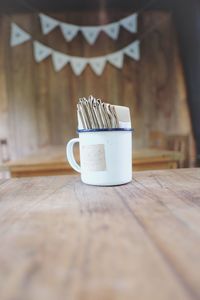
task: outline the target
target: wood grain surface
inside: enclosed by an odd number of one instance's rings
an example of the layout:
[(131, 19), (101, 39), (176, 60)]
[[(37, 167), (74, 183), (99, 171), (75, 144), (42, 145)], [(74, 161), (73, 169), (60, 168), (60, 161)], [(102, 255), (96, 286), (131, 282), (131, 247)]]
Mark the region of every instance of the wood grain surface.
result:
[(0, 182), (0, 300), (34, 300), (38, 299), (59, 300), (67, 299), (74, 300), (134, 300), (171, 300), (200, 299), (200, 169), (186, 169), (181, 170), (151, 171), (134, 173), (132, 184), (115, 187), (100, 187), (88, 186), (81, 183), (79, 176), (67, 176), (15, 179)]
[[(138, 34), (132, 34), (121, 28), (118, 40), (114, 41), (102, 32), (93, 46), (88, 45), (80, 33), (70, 43), (66, 43), (58, 27), (47, 35), (42, 35), (38, 15), (33, 14), (0, 15), (0, 35), (2, 41), (0, 45), (0, 138), (7, 138), (11, 159), (19, 158), (31, 153), (37, 149), (49, 145), (62, 144), (76, 135), (77, 122), (76, 117), (76, 105), (78, 98), (92, 94), (111, 103), (129, 106), (131, 110), (132, 122), (135, 129), (134, 140), (134, 148), (145, 148), (150, 146), (149, 132), (159, 130), (166, 134), (191, 135), (192, 131), (188, 112), (186, 91), (182, 66), (175, 31), (170, 13), (156, 11), (152, 12), (144, 12), (139, 15)], [(124, 65), (121, 70), (114, 67), (108, 63), (101, 77), (95, 76), (89, 67), (78, 77), (74, 75), (69, 64), (59, 72), (54, 71), (50, 57), (39, 63), (35, 62), (33, 56), (32, 42), (30, 41), (16, 47), (10, 47), (9, 43), (11, 22), (15, 22), (20, 27), (31, 34), (33, 38), (58, 51), (75, 56), (90, 57), (105, 55), (118, 50), (124, 47), (138, 38), (141, 39), (141, 60), (137, 62), (125, 56)], [(59, 20), (82, 25), (91, 25), (113, 22), (129, 15), (132, 11), (121, 11), (113, 10), (102, 14), (101, 10), (94, 12), (74, 12), (70, 11), (61, 13), (49, 14)]]

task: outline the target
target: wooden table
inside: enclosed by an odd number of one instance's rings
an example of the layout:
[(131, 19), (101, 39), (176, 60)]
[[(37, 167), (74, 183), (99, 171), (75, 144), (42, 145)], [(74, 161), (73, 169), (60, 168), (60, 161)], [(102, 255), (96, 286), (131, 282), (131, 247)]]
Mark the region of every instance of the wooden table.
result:
[[(38, 151), (32, 155), (26, 157), (6, 164), (10, 172), (12, 177), (40, 176), (59, 175), (66, 174), (70, 174), (74, 173), (74, 172), (66, 160), (65, 150), (64, 146), (57, 146), (52, 147), (48, 147), (44, 149)], [(133, 165), (134, 171), (148, 170), (157, 169), (166, 169), (177, 168), (178, 163), (182, 157), (181, 153), (176, 151), (161, 150), (151, 149), (142, 149), (140, 150), (134, 151), (133, 160)], [(78, 150), (76, 150), (75, 153), (78, 161), (79, 159)]]
[(59, 300), (170, 300), (200, 299), (200, 169), (135, 172), (132, 184), (115, 187), (100, 187), (88, 186), (81, 183), (78, 175), (71, 175), (52, 177), (41, 177), (0, 180), (0, 300), (7, 300), (15, 299), (24, 300), (38, 300), (42, 299)]

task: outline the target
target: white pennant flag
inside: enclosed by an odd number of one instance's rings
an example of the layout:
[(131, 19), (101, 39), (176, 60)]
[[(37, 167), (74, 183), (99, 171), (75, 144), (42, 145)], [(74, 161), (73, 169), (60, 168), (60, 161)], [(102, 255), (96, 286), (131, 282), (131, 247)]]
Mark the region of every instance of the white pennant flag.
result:
[(33, 42), (34, 50), (34, 55), (36, 62), (40, 62), (46, 58), (52, 53), (52, 49), (48, 47), (37, 41), (35, 41)]
[(118, 38), (119, 32), (119, 23), (117, 22), (115, 23), (114, 23), (102, 26), (102, 30), (109, 36), (113, 39), (116, 40)]
[(55, 70), (55, 71), (59, 71), (69, 62), (70, 58), (69, 56), (62, 53), (61, 52), (53, 51), (52, 56), (53, 65)]
[(106, 61), (106, 58), (104, 57), (95, 57), (97, 58), (93, 58), (89, 59), (89, 63), (92, 69), (96, 75), (100, 76), (102, 73), (104, 69)]
[(77, 35), (79, 28), (79, 26), (73, 25), (72, 24), (60, 23), (60, 27), (63, 35), (66, 40), (66, 41), (70, 41)]
[(41, 26), (43, 34), (47, 34), (53, 30), (53, 29), (59, 25), (59, 21), (58, 21), (55, 19), (41, 13), (39, 15), (40, 18)]
[(140, 58), (140, 41), (138, 40), (136, 41), (135, 41), (123, 49), (124, 53), (130, 57), (136, 60), (139, 60)]
[(123, 51), (119, 51), (112, 54), (108, 55), (107, 56), (107, 60), (114, 66), (121, 69), (123, 66), (123, 62), (124, 56)]
[(136, 13), (134, 14), (132, 14), (132, 15), (125, 18), (120, 21), (120, 26), (121, 24), (124, 28), (132, 33), (138, 32), (137, 31), (137, 20), (138, 14)]
[(22, 44), (23, 43), (31, 39), (31, 35), (26, 32), (19, 27), (19, 26), (14, 23), (12, 23), (11, 26), (11, 32), (10, 43), (11, 47)]
[(97, 38), (100, 31), (100, 27), (94, 26), (82, 26), (80, 29), (83, 35), (89, 44), (93, 45), (95, 42)]
[(79, 57), (71, 57), (71, 59), (70, 63), (74, 73), (76, 74), (74, 75), (80, 75), (85, 68), (88, 62), (88, 59)]

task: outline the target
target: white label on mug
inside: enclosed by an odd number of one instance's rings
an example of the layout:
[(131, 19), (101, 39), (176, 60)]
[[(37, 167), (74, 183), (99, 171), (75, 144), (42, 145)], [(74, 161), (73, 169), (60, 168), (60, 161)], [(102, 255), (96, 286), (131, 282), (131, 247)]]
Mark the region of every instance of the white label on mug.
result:
[(81, 168), (85, 171), (105, 171), (106, 169), (105, 151), (104, 144), (98, 144), (94, 145), (81, 145)]

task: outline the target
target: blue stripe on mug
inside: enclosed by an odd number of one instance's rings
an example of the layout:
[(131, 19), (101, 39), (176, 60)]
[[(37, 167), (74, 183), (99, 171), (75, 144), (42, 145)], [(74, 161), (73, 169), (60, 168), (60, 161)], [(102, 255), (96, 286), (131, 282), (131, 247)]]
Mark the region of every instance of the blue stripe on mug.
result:
[(81, 133), (92, 132), (103, 132), (118, 131), (132, 131), (133, 133), (134, 129), (135, 128), (103, 128), (99, 129), (97, 128), (95, 129), (77, 129), (77, 133)]

